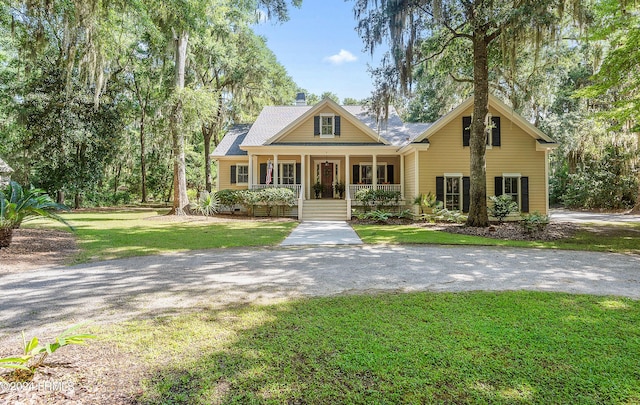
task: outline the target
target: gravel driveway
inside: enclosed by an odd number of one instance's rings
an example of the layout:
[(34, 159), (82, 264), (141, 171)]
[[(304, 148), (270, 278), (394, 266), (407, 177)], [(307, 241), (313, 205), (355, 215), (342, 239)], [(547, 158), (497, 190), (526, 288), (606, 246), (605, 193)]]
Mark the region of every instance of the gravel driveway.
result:
[(208, 307), (247, 302), (271, 302), (297, 296), (320, 296), (382, 290), (419, 291), (517, 290), (521, 289), (624, 296), (640, 299), (640, 257), (629, 255), (567, 251), (481, 247), (417, 246), (346, 246), (340, 247), (272, 248), (258, 249), (225, 249), (124, 259), (66, 267), (58, 267), (0, 276), (0, 330), (3, 334), (46, 327), (64, 328), (72, 321), (92, 320), (104, 322), (174, 313), (182, 308)]

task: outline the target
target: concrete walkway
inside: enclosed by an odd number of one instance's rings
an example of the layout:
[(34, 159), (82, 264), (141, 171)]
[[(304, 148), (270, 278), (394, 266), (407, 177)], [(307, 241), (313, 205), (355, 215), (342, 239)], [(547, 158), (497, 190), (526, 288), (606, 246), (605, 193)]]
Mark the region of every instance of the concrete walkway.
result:
[(349, 224), (343, 221), (309, 221), (307, 222), (301, 222), (281, 244), (281, 246), (340, 245), (361, 245), (363, 242)]

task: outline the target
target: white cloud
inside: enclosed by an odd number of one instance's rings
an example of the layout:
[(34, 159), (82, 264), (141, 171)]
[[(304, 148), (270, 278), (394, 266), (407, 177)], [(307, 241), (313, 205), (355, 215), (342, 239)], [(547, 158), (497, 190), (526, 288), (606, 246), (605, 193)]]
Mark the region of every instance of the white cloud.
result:
[(344, 63), (353, 62), (357, 60), (357, 57), (347, 50), (341, 49), (339, 53), (334, 55), (329, 56), (324, 58), (324, 61), (330, 63), (334, 65), (340, 65)]

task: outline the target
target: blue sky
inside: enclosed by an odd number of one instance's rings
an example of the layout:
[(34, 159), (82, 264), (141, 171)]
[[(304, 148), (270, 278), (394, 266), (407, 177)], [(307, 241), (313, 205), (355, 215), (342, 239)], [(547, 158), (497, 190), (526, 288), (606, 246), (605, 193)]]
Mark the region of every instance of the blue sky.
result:
[(267, 45), (275, 54), (278, 60), (297, 84), (311, 93), (319, 95), (328, 90), (338, 95), (341, 101), (346, 97), (360, 99), (369, 97), (373, 88), (371, 78), (367, 70), (367, 63), (376, 67), (383, 52), (376, 51), (373, 60), (370, 53), (363, 51), (364, 44), (355, 30), (357, 24), (353, 15), (353, 1), (335, 0), (303, 0), (301, 8), (290, 7), (290, 20), (283, 23), (266, 22), (256, 25), (254, 29), (257, 34), (264, 36), (267, 40)]

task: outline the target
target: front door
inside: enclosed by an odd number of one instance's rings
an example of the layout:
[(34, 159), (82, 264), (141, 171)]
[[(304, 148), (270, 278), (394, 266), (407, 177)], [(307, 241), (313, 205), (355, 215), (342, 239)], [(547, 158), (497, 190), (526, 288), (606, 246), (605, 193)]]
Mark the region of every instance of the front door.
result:
[(333, 198), (333, 185), (334, 167), (334, 163), (327, 162), (323, 162), (320, 166), (321, 172), (321, 183), (323, 187), (322, 192), (322, 198)]

